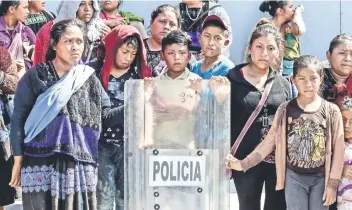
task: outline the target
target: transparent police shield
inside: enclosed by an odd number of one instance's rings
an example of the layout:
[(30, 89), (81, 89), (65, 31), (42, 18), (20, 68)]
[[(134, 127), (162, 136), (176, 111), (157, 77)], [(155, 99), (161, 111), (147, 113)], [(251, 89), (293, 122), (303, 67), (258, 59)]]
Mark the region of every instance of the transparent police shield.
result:
[(230, 185), (224, 164), (224, 159), (229, 152), (230, 144), (230, 86), (221, 82), (180, 80), (175, 81), (154, 79), (149, 81), (137, 80), (127, 81), (125, 87), (125, 210), (225, 210), (230, 209)]

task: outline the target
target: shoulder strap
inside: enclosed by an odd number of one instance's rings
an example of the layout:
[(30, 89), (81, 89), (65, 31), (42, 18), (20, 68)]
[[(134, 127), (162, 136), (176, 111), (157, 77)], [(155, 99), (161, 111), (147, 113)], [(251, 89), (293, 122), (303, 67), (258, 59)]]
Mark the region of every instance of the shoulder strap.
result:
[(195, 21), (194, 19), (194, 21), (187, 29), (187, 31), (190, 31), (195, 24), (199, 22), (199, 20), (203, 19), (201, 18), (208, 14), (208, 12), (214, 9), (215, 8), (221, 6), (218, 4), (216, 5), (215, 5), (211, 7), (200, 15)]
[(267, 99), (275, 79), (272, 79), (266, 86), (264, 90), (263, 94), (260, 101), (258, 105), (247, 121), (239, 136), (237, 138), (234, 144), (231, 149), (231, 154), (235, 154), (239, 146), (243, 139), (249, 128), (252, 124), (262, 109)]

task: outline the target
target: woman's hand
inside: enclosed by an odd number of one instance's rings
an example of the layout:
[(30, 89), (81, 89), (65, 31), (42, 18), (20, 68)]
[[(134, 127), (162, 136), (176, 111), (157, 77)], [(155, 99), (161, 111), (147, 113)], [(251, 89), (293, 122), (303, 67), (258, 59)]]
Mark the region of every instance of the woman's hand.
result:
[(304, 6), (302, 5), (300, 5), (296, 7), (295, 10), (295, 14), (303, 14), (304, 10)]
[(232, 169), (238, 171), (243, 171), (242, 165), (241, 164), (239, 160), (234, 157), (232, 156), (234, 155), (229, 154), (228, 155), (225, 159), (225, 167), (228, 169)]
[(102, 24), (101, 23), (100, 28), (101, 39), (105, 38), (105, 36), (111, 32), (111, 31), (110, 27), (106, 26), (108, 25)]
[(21, 172), (23, 156), (14, 156), (14, 165), (12, 171), (12, 175), (11, 180), (9, 184), (10, 186), (16, 188), (14, 187), (19, 187), (21, 182)]

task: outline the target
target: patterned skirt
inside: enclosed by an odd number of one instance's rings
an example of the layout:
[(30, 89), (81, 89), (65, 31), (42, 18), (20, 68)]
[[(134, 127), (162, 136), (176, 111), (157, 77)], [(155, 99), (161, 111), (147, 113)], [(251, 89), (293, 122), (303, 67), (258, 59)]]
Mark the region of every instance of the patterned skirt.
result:
[(21, 173), (21, 179), (23, 206), (23, 210), (97, 210), (96, 199), (97, 169), (94, 165), (74, 160), (71, 156), (59, 154), (45, 158), (38, 158), (26, 156), (24, 158)]

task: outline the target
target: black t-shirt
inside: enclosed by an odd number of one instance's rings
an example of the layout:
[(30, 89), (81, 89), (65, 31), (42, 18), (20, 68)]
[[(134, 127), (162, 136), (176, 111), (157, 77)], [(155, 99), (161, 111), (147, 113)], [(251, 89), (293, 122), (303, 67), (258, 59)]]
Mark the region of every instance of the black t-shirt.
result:
[[(109, 80), (107, 93), (110, 99), (111, 107), (112, 108), (114, 108), (119, 107), (124, 105), (124, 85), (127, 80), (134, 79), (139, 79), (139, 76), (135, 68), (131, 68), (129, 71), (117, 78), (111, 75), (109, 76)], [(124, 125), (122, 124), (118, 124), (118, 125), (103, 127), (102, 133), (103, 139), (113, 143), (116, 142), (123, 140), (124, 132)]]
[(312, 112), (306, 112), (299, 107), (296, 99), (294, 99), (288, 103), (286, 111), (287, 111), (287, 166), (294, 171), (298, 173), (313, 174), (324, 173), (326, 147), (326, 115), (327, 103), (324, 99), (318, 111)]

